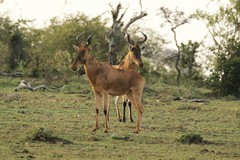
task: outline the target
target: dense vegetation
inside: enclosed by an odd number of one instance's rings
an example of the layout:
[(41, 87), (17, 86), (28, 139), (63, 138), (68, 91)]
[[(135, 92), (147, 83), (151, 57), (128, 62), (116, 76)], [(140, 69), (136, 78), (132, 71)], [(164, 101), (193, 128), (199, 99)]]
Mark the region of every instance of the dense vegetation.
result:
[[(220, 7), (218, 12), (213, 15), (198, 10), (192, 17), (206, 22), (208, 29), (214, 43), (211, 47), (202, 42), (194, 42), (190, 40), (185, 44), (179, 44), (180, 57), (179, 66), (181, 72), (180, 85), (176, 85), (177, 72), (175, 67), (177, 56), (176, 49), (165, 49), (166, 40), (159, 38), (161, 34), (151, 29), (141, 28), (149, 37), (146, 43), (147, 48), (142, 51), (144, 62), (144, 68), (138, 71), (146, 78), (143, 99), (144, 110), (142, 124), (142, 131), (138, 134), (132, 133), (135, 123), (121, 123), (116, 120), (116, 113), (112, 102), (110, 117), (110, 133), (103, 133), (103, 111), (101, 107), (100, 116), (100, 130), (95, 133), (91, 132), (95, 122), (95, 111), (94, 96), (83, 70), (74, 73), (70, 69), (70, 65), (75, 57), (75, 53), (72, 45), (76, 43), (75, 36), (84, 31), (83, 40), (94, 31), (95, 35), (92, 42), (96, 47), (92, 52), (99, 61), (107, 61), (109, 44), (104, 38), (109, 29), (107, 20), (103, 20), (101, 16), (91, 18), (81, 13), (66, 16), (64, 19), (52, 18), (49, 26), (39, 29), (31, 27), (31, 20), (20, 20), (14, 23), (7, 15), (0, 15), (0, 74), (7, 73), (21, 72), (24, 76), (15, 78), (0, 76), (0, 155), (2, 159), (192, 159), (240, 159), (240, 103), (239, 99), (240, 95), (240, 5), (240, 0), (229, 0), (229, 5)], [(22, 90), (14, 93), (14, 89), (22, 79), (30, 80), (33, 87), (44, 84), (58, 88), (55, 92)], [(126, 51), (128, 46), (127, 42), (119, 49), (118, 60)], [(128, 31), (134, 39), (138, 38), (137, 29), (133, 27)], [(209, 69), (210, 75), (206, 77), (203, 72), (205, 66)], [(134, 120), (136, 121), (137, 115), (133, 109)], [(208, 57), (203, 57), (207, 51)], [(165, 10), (172, 14), (171, 10)]]
[(240, 13), (240, 0), (229, 0), (230, 4), (227, 6), (220, 7), (218, 13), (214, 14), (207, 14), (200, 11), (197, 12), (198, 17), (202, 20), (206, 21), (208, 25), (209, 33), (211, 35), (215, 45), (209, 47), (209, 49), (212, 54), (213, 65), (212, 73), (210, 79), (213, 83), (212, 84), (215, 88), (219, 88), (222, 94), (225, 95), (231, 94), (239, 97), (240, 93), (240, 72), (238, 68), (240, 67), (240, 27), (239, 23)]
[[(0, 15), (0, 64), (1, 62), (0, 71), (9, 72), (19, 71), (24, 73), (24, 77), (44, 78), (47, 84), (53, 80), (61, 78), (63, 81), (68, 82), (69, 72), (69, 67), (75, 55), (72, 46), (75, 42), (75, 36), (84, 31), (86, 36), (94, 32), (95, 34), (93, 42), (97, 46), (93, 52), (99, 61), (107, 61), (108, 43), (105, 39), (108, 29), (107, 25), (107, 20), (103, 20), (100, 15), (94, 18), (90, 18), (80, 12), (76, 15), (67, 15), (64, 19), (52, 18), (50, 25), (45, 28), (39, 29), (33, 28), (30, 20), (20, 20), (14, 23), (8, 16)], [(240, 13), (239, 8), (239, 1), (235, 0), (230, 0), (229, 5), (220, 7), (218, 12), (212, 15), (198, 10), (191, 18), (196, 18), (206, 22), (209, 29), (209, 33), (212, 37), (214, 45), (205, 47), (203, 51), (199, 52), (199, 48), (203, 48), (202, 42), (192, 42), (191, 40), (186, 44), (179, 44), (179, 48), (181, 52), (181, 59), (178, 67), (181, 71), (181, 84), (185, 84), (194, 83), (200, 85), (207, 84), (208, 87), (213, 87), (216, 91), (220, 91), (221, 95), (233, 95), (239, 98), (240, 94), (239, 60), (240, 54), (239, 44), (240, 39), (239, 20)], [(151, 37), (147, 43), (147, 48), (142, 52), (145, 59), (146, 68), (141, 72), (147, 76), (156, 75), (160, 75), (159, 81), (175, 84), (175, 78), (177, 74), (175, 67), (175, 63), (177, 55), (175, 49), (168, 49), (164, 48), (165, 39), (159, 39), (159, 34), (151, 29), (140, 28), (147, 31), (148, 37)], [(200, 57), (202, 59), (209, 59), (209, 63), (204, 67), (211, 71), (210, 76), (206, 77), (203, 73), (203, 66), (204, 61), (197, 62), (196, 59)], [(127, 42), (125, 47), (121, 47), (118, 59), (127, 51)], [(135, 37), (136, 30), (128, 31)], [(201, 56), (208, 52), (208, 57)], [(172, 11), (166, 10), (171, 15)]]
[(20, 21), (16, 23), (11, 22), (8, 17), (2, 19), (2, 29), (4, 34), (1, 35), (2, 50), (1, 59), (2, 61), (1, 70), (8, 72), (15, 71), (19, 71), (24, 72), (24, 75), (32, 77), (39, 78), (43, 77), (47, 82), (52, 80), (56, 76), (57, 79), (60, 74), (63, 79), (68, 76), (69, 70), (69, 66), (71, 63), (74, 56), (74, 51), (72, 45), (76, 43), (75, 40), (76, 35), (84, 31), (86, 31), (85, 39), (89, 33), (95, 32), (94, 42), (97, 46), (95, 53), (98, 59), (106, 59), (107, 55), (103, 54), (106, 53), (108, 44), (104, 41), (101, 40), (106, 30), (105, 22), (100, 21), (100, 17), (90, 19), (86, 16), (82, 14), (77, 14), (79, 15), (66, 17), (66, 19), (61, 22), (54, 18), (51, 21), (51, 25), (46, 28), (42, 29), (37, 29), (28, 27), (28, 21)]

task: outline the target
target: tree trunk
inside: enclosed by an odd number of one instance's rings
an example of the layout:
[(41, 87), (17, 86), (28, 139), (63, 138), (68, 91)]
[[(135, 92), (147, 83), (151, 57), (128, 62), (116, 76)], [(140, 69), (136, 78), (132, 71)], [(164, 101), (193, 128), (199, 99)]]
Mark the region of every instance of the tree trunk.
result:
[(176, 81), (177, 87), (180, 83), (181, 71), (179, 68), (179, 62), (181, 57), (181, 53), (180, 46), (178, 44), (176, 36), (175, 28), (173, 28), (171, 29), (174, 34), (174, 38), (175, 44), (177, 48), (178, 52), (177, 53), (177, 58), (175, 67), (177, 71), (177, 77)]
[[(122, 8), (121, 4), (119, 3), (115, 9), (110, 5), (111, 9), (113, 23), (110, 30), (105, 38), (108, 41), (109, 45), (109, 49), (108, 54), (109, 54), (108, 58), (108, 62), (113, 65), (115, 65), (117, 62), (117, 58), (119, 47), (123, 43), (125, 34), (130, 26), (132, 24), (139, 19), (143, 18), (143, 17), (147, 16), (147, 13), (140, 11), (140, 14), (137, 16), (135, 16), (129, 20), (129, 22), (124, 26), (122, 19), (124, 16), (127, 10), (125, 10), (125, 12), (120, 15), (120, 11)], [(141, 2), (140, 0), (140, 4), (141, 6)]]
[[(166, 21), (168, 23), (171, 25), (171, 31), (173, 32), (174, 36), (175, 46), (176, 44), (177, 50), (177, 56), (176, 63), (175, 67), (177, 71), (177, 75), (176, 84), (179, 85), (180, 83), (181, 71), (179, 67), (179, 63), (181, 58), (181, 52), (180, 47), (177, 40), (176, 33), (175, 29), (176, 29), (180, 26), (186, 23), (188, 23), (189, 19), (184, 17), (184, 13), (182, 12), (176, 11), (176, 13), (174, 14), (167, 8), (161, 7), (160, 10), (161, 10)], [(175, 18), (178, 17), (178, 19)]]

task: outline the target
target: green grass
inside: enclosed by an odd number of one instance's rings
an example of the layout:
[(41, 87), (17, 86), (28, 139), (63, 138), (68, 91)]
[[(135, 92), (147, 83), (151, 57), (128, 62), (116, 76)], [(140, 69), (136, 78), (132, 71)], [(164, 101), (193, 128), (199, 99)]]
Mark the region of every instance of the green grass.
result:
[[(128, 121), (125, 123), (121, 123), (116, 120), (116, 112), (112, 102), (110, 117), (110, 133), (104, 133), (104, 127), (103, 123), (104, 119), (102, 106), (100, 114), (100, 130), (94, 133), (91, 132), (95, 124), (95, 111), (94, 96), (86, 78), (81, 76), (78, 83), (75, 79), (72, 83), (66, 85), (62, 92), (34, 91), (23, 90), (19, 92), (13, 92), (13, 89), (19, 84), (19, 79), (0, 78), (0, 159), (105, 159), (163, 159), (182, 160), (194, 159), (198, 160), (215, 159), (229, 159), (236, 160), (240, 159), (240, 100), (235, 100), (210, 98), (204, 95), (210, 92), (205, 89), (190, 89), (182, 88), (180, 93), (179, 89), (173, 86), (155, 85), (147, 84), (143, 95), (144, 110), (142, 124), (142, 131), (138, 134), (134, 134), (133, 130), (136, 124)], [(185, 135), (190, 135), (193, 134), (200, 135), (203, 139), (203, 143), (191, 144), (180, 143), (179, 139)], [(181, 96), (185, 98), (202, 98), (210, 101), (207, 103), (197, 103), (186, 100), (180, 101), (171, 101), (174, 96)], [(44, 141), (33, 138), (40, 129), (45, 129), (47, 138)], [(134, 120), (136, 121), (137, 113), (133, 109)], [(48, 140), (52, 138), (56, 141)]]

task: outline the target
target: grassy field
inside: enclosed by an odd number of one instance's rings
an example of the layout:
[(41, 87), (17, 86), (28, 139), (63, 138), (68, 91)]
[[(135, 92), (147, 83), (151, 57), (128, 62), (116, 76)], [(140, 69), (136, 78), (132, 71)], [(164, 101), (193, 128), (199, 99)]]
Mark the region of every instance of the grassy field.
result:
[[(209, 90), (203, 89), (193, 89), (181, 88), (181, 91), (175, 87), (158, 84), (146, 85), (143, 98), (144, 110), (142, 124), (142, 131), (138, 134), (134, 134), (133, 130), (136, 124), (131, 122), (121, 123), (116, 120), (116, 112), (112, 104), (110, 115), (110, 133), (104, 133), (103, 117), (103, 109), (101, 106), (100, 119), (101, 129), (94, 133), (91, 132), (95, 124), (95, 113), (94, 96), (85, 77), (80, 77), (78, 84), (76, 80), (71, 83), (63, 87), (61, 92), (36, 91), (34, 92), (26, 90), (15, 92), (13, 90), (18, 84), (20, 79), (0, 78), (0, 158), (5, 160), (12, 159), (98, 159), (148, 159), (153, 160), (157, 159), (170, 160), (223, 160), (225, 159), (240, 160), (240, 101), (232, 97), (216, 98), (212, 97)], [(203, 104), (190, 101), (194, 98), (200, 98), (206, 100)], [(173, 101), (174, 96), (183, 96), (185, 100), (177, 101)], [(137, 114), (133, 109), (134, 119), (136, 122)], [(200, 140), (194, 142), (194, 138)]]

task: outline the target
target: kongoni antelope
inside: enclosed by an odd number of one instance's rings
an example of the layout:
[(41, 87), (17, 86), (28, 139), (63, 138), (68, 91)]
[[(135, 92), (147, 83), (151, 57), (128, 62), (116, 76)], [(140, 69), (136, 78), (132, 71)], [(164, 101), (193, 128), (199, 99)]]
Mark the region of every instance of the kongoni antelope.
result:
[[(140, 45), (147, 41), (147, 37), (142, 31), (141, 33), (143, 34), (144, 38), (142, 41), (136, 41), (136, 42), (131, 39), (129, 34), (127, 32), (127, 37), (129, 45), (128, 51), (125, 57), (120, 63), (119, 65), (115, 65), (113, 66), (114, 68), (125, 69), (136, 69), (136, 67), (138, 67), (142, 68), (143, 66), (143, 64), (141, 56), (141, 50), (145, 48), (144, 47), (140, 48)], [(132, 117), (131, 102), (124, 96), (122, 96), (123, 108), (123, 122), (126, 122), (126, 115), (125, 117), (126, 110), (126, 106), (128, 101), (129, 111), (129, 118), (131, 122), (134, 122)], [(122, 121), (119, 110), (118, 102), (120, 97), (118, 96), (116, 96), (115, 100), (115, 104), (117, 115), (117, 117), (118, 121)], [(108, 108), (108, 112), (110, 109), (111, 108)]]
[[(108, 62), (99, 63), (91, 53), (92, 47), (90, 47), (91, 41), (93, 34), (87, 38), (87, 42), (81, 41), (78, 46), (73, 46), (77, 53), (77, 56), (72, 65), (72, 70), (75, 71), (81, 66), (83, 65), (90, 84), (93, 90), (95, 96), (96, 108), (96, 123), (95, 127), (93, 131), (99, 130), (99, 114), (101, 98), (102, 95), (104, 109), (105, 121), (105, 128), (104, 132), (108, 132), (109, 129), (108, 124), (108, 119), (107, 115), (108, 111), (107, 105), (108, 101), (108, 95), (120, 96), (126, 94), (128, 98), (136, 109), (138, 113), (138, 117), (136, 127), (134, 131), (137, 134), (140, 130), (141, 126), (141, 122), (143, 110), (143, 106), (141, 101), (143, 89), (145, 84), (145, 79), (139, 73), (134, 70), (126, 70), (113, 68)], [(79, 42), (79, 39), (82, 34), (81, 34), (76, 38)]]

